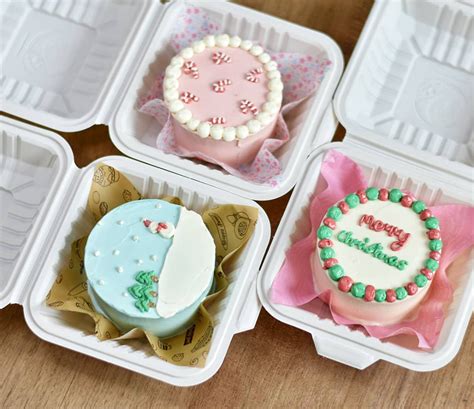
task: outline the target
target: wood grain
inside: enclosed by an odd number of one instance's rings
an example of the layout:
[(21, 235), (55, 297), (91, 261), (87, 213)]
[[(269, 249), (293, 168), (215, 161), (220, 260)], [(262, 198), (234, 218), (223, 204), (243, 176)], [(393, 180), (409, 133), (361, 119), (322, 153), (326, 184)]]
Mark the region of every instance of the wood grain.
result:
[[(204, 384), (186, 389), (176, 388), (42, 341), (30, 332), (24, 321), (22, 307), (12, 304), (0, 312), (0, 408), (84, 408), (88, 407), (109, 408), (177, 408), (226, 407), (249, 408), (314, 408), (366, 407), (389, 408), (464, 408), (473, 407), (472, 358), (474, 354), (474, 329), (472, 321), (460, 351), (455, 360), (446, 367), (433, 373), (417, 373), (383, 362), (376, 363), (365, 371), (359, 371), (317, 356), (309, 334), (278, 322), (263, 311), (254, 330), (235, 336), (223, 365), (217, 375)], [(335, 39), (342, 48), (346, 61), (350, 56), (372, 4), (372, 0), (242, 0), (242, 4), (326, 33)], [(99, 157), (119, 153), (109, 140), (107, 126), (96, 126), (77, 133), (60, 133), (72, 147), (77, 165), (82, 167)], [(276, 200), (262, 203), (271, 220), (272, 232), (276, 229), (289, 197), (288, 195)], [(339, 129), (336, 138), (341, 140), (344, 130)]]

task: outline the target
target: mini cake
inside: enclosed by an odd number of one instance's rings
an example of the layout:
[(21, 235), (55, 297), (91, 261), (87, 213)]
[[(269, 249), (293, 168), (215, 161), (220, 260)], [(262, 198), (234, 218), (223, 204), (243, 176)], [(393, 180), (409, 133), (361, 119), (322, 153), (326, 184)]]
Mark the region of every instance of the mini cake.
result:
[(212, 288), (215, 262), (215, 244), (200, 215), (183, 207), (159, 200), (148, 199), (130, 202), (113, 209), (100, 220), (89, 235), (85, 249), (84, 266), (88, 281), (88, 290), (95, 308), (110, 319), (118, 327), (124, 331), (134, 328), (142, 328), (162, 337), (172, 336), (186, 329), (190, 324), (200, 304)]
[(186, 48), (173, 58), (166, 69), (163, 85), (165, 102), (172, 115), (176, 144), (187, 153), (193, 153), (204, 159), (209, 158), (235, 167), (253, 160), (265, 139), (272, 135), (281, 105), (283, 85), (277, 65), (261, 46), (242, 40), (237, 36), (221, 35), (210, 35)]
[(418, 306), (425, 296), (439, 264), (442, 246), (439, 222), (422, 201), (418, 201), (396, 189), (389, 190), (371, 187), (349, 195), (342, 201), (329, 208), (317, 232), (317, 247), (312, 257), (313, 275), (316, 289), (322, 292), (330, 289), (332, 297), (332, 307), (335, 312), (360, 324), (375, 325), (386, 325), (399, 322), (406, 317)]

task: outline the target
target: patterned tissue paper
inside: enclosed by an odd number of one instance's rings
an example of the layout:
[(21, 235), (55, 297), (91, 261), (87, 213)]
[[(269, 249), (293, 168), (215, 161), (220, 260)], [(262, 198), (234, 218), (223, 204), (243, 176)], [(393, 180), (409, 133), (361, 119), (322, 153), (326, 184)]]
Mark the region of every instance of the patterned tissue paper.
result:
[[(203, 220), (210, 232), (216, 244), (216, 259), (218, 263), (214, 271), (215, 290), (205, 298), (201, 304), (192, 324), (186, 331), (168, 338), (160, 338), (137, 327), (123, 334), (110, 319), (95, 310), (88, 292), (88, 285), (84, 267), (84, 252), (88, 235), (77, 239), (72, 243), (68, 262), (60, 271), (46, 298), (46, 305), (57, 310), (79, 313), (89, 317), (95, 324), (94, 334), (100, 341), (112, 340), (125, 341), (134, 338), (146, 338), (154, 352), (161, 360), (179, 366), (204, 367), (211, 346), (215, 325), (214, 320), (206, 307), (223, 294), (228, 285), (224, 265), (243, 247), (252, 236), (258, 216), (258, 209), (248, 206), (226, 204), (207, 210), (202, 214)], [(96, 222), (116, 207), (133, 200), (142, 200), (142, 196), (128, 178), (116, 169), (100, 162), (95, 169), (92, 183), (88, 198), (87, 210)], [(167, 196), (159, 198), (175, 204), (183, 205), (179, 198)], [(240, 230), (234, 227), (238, 220)], [(222, 236), (224, 231), (226, 239), (223, 243)]]
[[(253, 162), (234, 168), (204, 155), (198, 155), (206, 161), (220, 166), (230, 174), (256, 184), (263, 184), (275, 187), (279, 185), (279, 176), (281, 172), (281, 163), (273, 153), (285, 144), (291, 138), (283, 115), (303, 100), (317, 91), (325, 75), (331, 66), (331, 61), (322, 56), (316, 56), (287, 52), (268, 53), (278, 64), (284, 86), (282, 108), (279, 115), (273, 136), (265, 140)], [(194, 157), (193, 153), (188, 154), (179, 149), (174, 142), (173, 127), (169, 112), (163, 101), (162, 88), (163, 72), (156, 79), (146, 96), (138, 101), (138, 107), (139, 111), (155, 117), (162, 127), (156, 138), (156, 146), (161, 151), (183, 157)], [(207, 35), (222, 32), (220, 24), (213, 21), (202, 9), (195, 7), (186, 7), (178, 18), (175, 25), (176, 29), (172, 34), (171, 45), (176, 53), (193, 42)]]
[[(313, 197), (309, 210), (311, 231), (307, 237), (294, 243), (287, 252), (285, 260), (272, 285), (272, 301), (279, 304), (299, 307), (316, 314), (322, 319), (333, 319), (337, 324), (356, 325), (356, 323), (339, 315), (331, 310), (331, 295), (318, 292), (314, 287), (310, 262), (310, 257), (314, 250), (316, 232), (328, 208), (349, 194), (358, 190), (367, 188), (367, 183), (361, 168), (349, 158), (335, 150), (331, 150), (326, 155), (321, 168), (321, 175), (327, 184), (327, 188)], [(370, 336), (381, 339), (402, 335), (416, 337), (418, 348), (430, 350), (436, 345), (446, 317), (446, 311), (453, 298), (453, 290), (464, 270), (461, 266), (451, 269), (452, 266), (467, 258), (466, 252), (474, 245), (474, 232), (472, 228), (474, 221), (474, 208), (469, 206), (449, 204), (429, 206), (433, 213), (440, 221), (444, 245), (439, 267), (433, 279), (429, 292), (418, 308), (415, 318), (395, 324), (383, 326), (362, 326)], [(321, 300), (329, 301), (329, 309)]]

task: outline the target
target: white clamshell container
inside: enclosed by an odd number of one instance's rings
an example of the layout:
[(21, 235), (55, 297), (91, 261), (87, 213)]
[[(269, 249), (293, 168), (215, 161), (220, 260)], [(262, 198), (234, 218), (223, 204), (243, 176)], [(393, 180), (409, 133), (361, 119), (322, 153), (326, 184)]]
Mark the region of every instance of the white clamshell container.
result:
[[(215, 374), (221, 365), (234, 334), (254, 328), (260, 309), (256, 295), (256, 276), (270, 238), (270, 226), (267, 216), (258, 204), (250, 200), (125, 157), (104, 157), (80, 170), (74, 165), (72, 153), (66, 142), (58, 134), (0, 116), (0, 250), (0, 308), (12, 303), (22, 304), (28, 327), (42, 339), (178, 386), (194, 385), (205, 381)], [(200, 212), (219, 204), (232, 203), (253, 206), (259, 209), (259, 217), (253, 237), (227, 271), (230, 284), (223, 296), (210, 305), (209, 311), (215, 319), (215, 329), (211, 348), (204, 368), (180, 367), (162, 361), (154, 353), (146, 341), (99, 341), (93, 333), (93, 322), (85, 315), (54, 310), (45, 304), (45, 299), (60, 269), (67, 263), (72, 242), (86, 234), (95, 222), (86, 210), (88, 195), (96, 162), (104, 162), (114, 167), (127, 176), (145, 197), (179, 196), (187, 208)]]
[(285, 254), (292, 244), (306, 236), (310, 232), (308, 207), (313, 196), (325, 187), (319, 173), (327, 150), (336, 149), (351, 158), (362, 167), (370, 186), (399, 186), (410, 191), (430, 205), (449, 203), (473, 204), (473, 130), (474, 122), (473, 99), (473, 84), (474, 8), (464, 1), (376, 1), (338, 90), (334, 102), (335, 114), (347, 131), (344, 142), (327, 144), (315, 150), (310, 156), (277, 231), (258, 278), (258, 293), (265, 309), (278, 320), (306, 331), (312, 335), (318, 354), (362, 370), (379, 360), (391, 362), (406, 368), (418, 371), (436, 370), (449, 363), (458, 352), (473, 310), (474, 267), (473, 254), (461, 258), (450, 266), (450, 273), (457, 277), (454, 294), (438, 343), (431, 352), (417, 349), (405, 339), (380, 340), (368, 336), (361, 329), (335, 324), (323, 303), (318, 315), (303, 309), (273, 303), (271, 297), (272, 284), (285, 259)]
[[(158, 1), (109, 0), (95, 1), (51, 0), (6, 0), (1, 3), (0, 16), (2, 21), (0, 53), (4, 62), (0, 80), (0, 92), (4, 111), (52, 128), (67, 131), (77, 131), (96, 124), (108, 124), (112, 141), (120, 151), (131, 157), (254, 200), (270, 200), (284, 195), (295, 185), (301, 173), (301, 164), (309, 154), (312, 146), (329, 142), (334, 131), (328, 126), (319, 126), (330, 115), (329, 105), (343, 69), (342, 54), (337, 44), (326, 35), (226, 1), (194, 1), (174, 0), (165, 5)], [(161, 128), (156, 119), (137, 111), (137, 100), (147, 94), (158, 74), (164, 71), (174, 53), (170, 43), (177, 16), (189, 5), (202, 8), (212, 19), (220, 24), (223, 31), (257, 42), (269, 50), (297, 52), (325, 57), (332, 61), (332, 65), (316, 93), (285, 115), (292, 139), (276, 153), (282, 165), (282, 170), (277, 187), (252, 183), (228, 174), (214, 166), (164, 153), (156, 148), (155, 141)]]

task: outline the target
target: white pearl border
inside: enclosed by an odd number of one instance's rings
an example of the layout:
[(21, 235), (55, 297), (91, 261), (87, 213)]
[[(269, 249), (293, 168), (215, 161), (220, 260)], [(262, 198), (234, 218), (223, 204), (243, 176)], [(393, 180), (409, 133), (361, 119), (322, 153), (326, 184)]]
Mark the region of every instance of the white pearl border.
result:
[[(230, 142), (236, 140), (242, 140), (260, 131), (273, 120), (280, 110), (283, 96), (283, 85), (280, 72), (278, 71), (277, 64), (264, 50), (260, 45), (254, 45), (250, 40), (243, 40), (238, 36), (230, 36), (226, 34), (215, 35), (209, 35), (185, 48), (177, 55), (171, 59), (170, 63), (166, 69), (163, 84), (163, 91), (165, 103), (174, 118), (188, 130), (198, 135), (202, 138), (209, 138)], [(262, 106), (259, 113), (244, 125), (233, 127), (227, 127), (220, 125), (211, 125), (206, 122), (202, 122), (192, 116), (192, 113), (179, 98), (179, 78), (182, 74), (182, 67), (186, 59), (192, 58), (194, 54), (202, 53), (207, 47), (227, 47), (240, 48), (248, 52), (262, 63), (267, 79), (268, 92), (266, 101)]]

